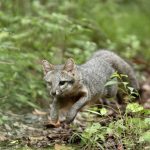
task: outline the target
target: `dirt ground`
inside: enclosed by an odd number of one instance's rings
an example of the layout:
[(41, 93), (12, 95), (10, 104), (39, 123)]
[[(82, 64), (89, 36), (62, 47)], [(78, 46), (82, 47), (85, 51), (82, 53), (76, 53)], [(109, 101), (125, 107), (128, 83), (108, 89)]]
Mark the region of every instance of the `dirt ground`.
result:
[[(99, 122), (104, 125), (114, 119), (114, 116), (112, 112), (110, 112), (110, 117), (108, 118), (102, 118), (97, 116), (93, 116), (89, 117), (89, 113), (88, 115), (87, 112), (83, 112), (78, 115), (81, 117), (77, 117), (74, 124), (69, 125), (63, 124), (58, 128), (53, 128), (52, 126), (48, 126), (47, 119), (48, 121), (48, 114), (49, 110), (45, 110), (43, 111), (35, 109), (33, 112), (28, 112), (30, 113), (20, 115), (18, 114), (14, 114), (14, 113), (10, 111), (4, 112), (0, 111), (0, 115), (2, 115), (4, 121), (6, 122), (1, 125), (0, 126), (0, 149), (18, 149), (22, 147), (24, 147), (39, 148), (39, 149), (55, 147), (55, 149), (59, 149), (60, 144), (72, 144), (78, 145), (81, 139), (77, 138), (72, 140), (73, 134), (74, 136), (75, 131), (80, 132), (82, 132), (88, 122)], [(150, 109), (150, 77), (148, 72), (147, 74), (147, 79), (143, 82), (141, 84), (140, 95), (140, 102), (145, 108)]]

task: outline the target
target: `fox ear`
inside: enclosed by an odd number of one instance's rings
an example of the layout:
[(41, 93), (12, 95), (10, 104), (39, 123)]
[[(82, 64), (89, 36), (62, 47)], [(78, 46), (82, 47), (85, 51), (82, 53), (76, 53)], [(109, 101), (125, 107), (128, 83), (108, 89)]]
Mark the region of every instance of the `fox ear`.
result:
[(66, 62), (63, 69), (68, 72), (73, 73), (74, 73), (76, 65), (75, 64), (74, 60), (71, 58), (69, 58)]
[(44, 75), (48, 72), (52, 70), (54, 70), (54, 65), (50, 64), (47, 60), (42, 60), (42, 64), (44, 73)]

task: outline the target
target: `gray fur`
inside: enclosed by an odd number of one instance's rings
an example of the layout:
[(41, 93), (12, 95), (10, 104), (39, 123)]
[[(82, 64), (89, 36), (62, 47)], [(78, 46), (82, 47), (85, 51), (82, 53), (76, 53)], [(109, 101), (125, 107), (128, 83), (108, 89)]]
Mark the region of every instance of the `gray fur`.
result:
[(120, 74), (123, 74), (128, 75), (129, 81), (131, 85), (133, 88), (138, 90), (139, 89), (139, 85), (134, 72), (130, 65), (126, 62), (120, 57), (114, 53), (106, 50), (102, 50), (95, 52), (93, 56), (91, 57), (94, 58), (98, 57), (107, 62)]
[[(43, 70), (48, 73), (46, 73), (44, 78), (47, 83), (49, 87), (49, 90), (51, 94), (54, 98), (51, 108), (51, 120), (56, 123), (58, 120), (59, 110), (65, 108), (63, 109), (68, 109), (69, 107), (69, 110), (66, 117), (66, 122), (69, 123), (73, 121), (78, 111), (84, 106), (88, 103), (96, 103), (97, 100), (101, 97), (115, 97), (117, 93), (118, 89), (118, 85), (116, 84), (109, 86), (105, 86), (105, 85), (110, 78), (110, 77), (116, 70), (120, 73), (127, 74), (129, 77), (132, 86), (137, 89), (138, 88), (138, 84), (135, 77), (134, 73), (132, 69), (125, 61), (115, 54), (111, 52), (103, 50), (95, 53), (94, 54), (89, 61), (88, 60), (85, 64), (79, 65), (75, 65), (73, 59), (68, 59), (65, 64), (66, 65), (58, 65), (54, 66), (50, 64), (49, 63), (50, 67), (47, 66), (48, 62), (45, 60), (43, 64), (43, 68), (45, 68), (46, 70)], [(50, 68), (48, 72), (47, 71), (47, 68)]]

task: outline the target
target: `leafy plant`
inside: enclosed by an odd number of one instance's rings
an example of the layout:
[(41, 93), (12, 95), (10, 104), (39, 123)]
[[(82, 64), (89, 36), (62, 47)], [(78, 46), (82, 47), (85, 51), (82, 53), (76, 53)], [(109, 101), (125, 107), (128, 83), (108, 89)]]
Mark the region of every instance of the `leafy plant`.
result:
[(84, 130), (84, 131), (81, 135), (81, 139), (82, 143), (80, 144), (84, 145), (84, 148), (87, 149), (96, 149), (94, 148), (98, 147), (96, 148), (101, 147), (99, 148), (104, 149), (102, 144), (100, 143), (105, 141), (105, 134), (106, 136), (105, 130), (106, 128), (101, 126), (99, 123), (94, 123), (90, 125)]
[[(108, 145), (104, 143), (107, 143), (109, 138), (115, 143), (114, 146), (117, 145), (121, 144), (123, 148), (137, 149), (141, 148), (141, 150), (144, 145), (146, 145), (150, 142), (149, 135), (149, 127), (150, 121), (148, 117), (148, 115), (150, 111), (143, 108), (144, 107), (137, 103), (128, 103), (124, 114), (122, 114), (118, 112), (119, 115), (117, 120), (108, 123), (106, 126), (102, 126), (98, 123), (92, 123), (88, 126), (85, 128), (84, 132), (79, 135), (80, 138), (84, 148), (93, 149), (99, 148), (100, 149), (104, 149), (108, 148)], [(126, 82), (122, 81), (124, 76), (126, 80), (128, 76), (124, 75), (120, 74), (120, 75), (116, 72), (111, 76), (111, 80), (107, 82), (105, 86), (109, 86), (115, 84), (119, 84), (119, 86), (120, 90), (124, 92), (125, 96), (128, 97), (128, 102), (135, 97), (131, 95), (134, 94), (138, 95), (137, 91), (135, 91), (132, 87), (128, 86), (128, 82)], [(101, 117), (108, 116), (106, 108), (101, 108), (101, 109), (94, 107), (93, 108), (88, 110), (88, 112), (92, 113)], [(118, 81), (114, 80), (114, 78), (118, 78)], [(114, 110), (117, 111), (121, 111), (119, 110)]]
[(149, 18), (150, 14), (149, 7), (149, 1), (145, 0), (141, 1), (137, 0), (133, 2), (127, 1), (108, 0), (106, 1), (89, 0), (83, 1), (73, 1), (67, 0), (63, 1), (57, 0), (46, 1), (40, 0), (24, 0), (20, 1), (20, 0), (11, 1), (1, 0), (0, 5), (0, 79), (1, 77), (0, 88), (1, 108), (19, 110), (23, 108), (30, 108), (40, 106), (47, 106), (47, 100), (49, 100), (42, 77), (43, 77), (41, 65), (40, 63), (42, 59), (47, 59), (53, 64), (63, 63), (67, 57), (73, 57), (76, 61), (76, 63), (82, 63), (95, 51), (99, 48), (106, 48), (113, 50), (127, 58), (132, 58), (136, 56), (143, 56), (145, 60), (149, 60), (150, 53), (149, 48), (150, 29), (149, 26), (150, 22)]
[[(124, 93), (122, 94), (122, 98), (124, 95), (124, 99), (126, 103), (133, 101), (134, 98), (135, 100), (136, 96), (139, 96), (138, 91), (134, 89), (134, 88), (129, 85), (129, 82), (127, 82), (128, 80), (128, 76), (123, 74), (120, 74), (116, 72), (112, 74), (110, 81), (109, 81), (104, 85), (106, 86), (110, 86), (116, 84), (118, 84), (118, 88), (119, 88), (118, 92)], [(115, 80), (116, 79), (118, 80)]]
[[(129, 103), (126, 109), (125, 114), (121, 116), (119, 120), (109, 122), (106, 126), (103, 126), (98, 123), (92, 123), (87, 126), (83, 132), (84, 133), (75, 133), (81, 140), (81, 144), (84, 150), (85, 149), (103, 149), (110, 148), (108, 142), (109, 144), (108, 139), (110, 139), (114, 142), (113, 146), (121, 144), (124, 148), (131, 149), (141, 149), (145, 146), (150, 142), (149, 135), (149, 127), (150, 121), (148, 117), (148, 116), (143, 116), (143, 109), (144, 110), (145, 110), (141, 105), (134, 103)], [(90, 110), (89, 112), (93, 113), (97, 115), (98, 115), (98, 112), (94, 112), (94, 110)], [(130, 115), (128, 115), (129, 111), (130, 109)], [(103, 116), (102, 117), (100, 112), (99, 114), (102, 118)], [(143, 119), (142, 116), (144, 117)]]

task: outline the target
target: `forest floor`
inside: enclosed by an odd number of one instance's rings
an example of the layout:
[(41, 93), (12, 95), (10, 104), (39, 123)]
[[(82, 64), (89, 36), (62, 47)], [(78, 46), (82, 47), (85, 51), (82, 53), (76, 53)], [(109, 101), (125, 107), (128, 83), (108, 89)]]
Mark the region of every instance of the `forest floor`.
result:
[[(113, 113), (110, 113), (109, 118), (107, 117), (99, 117), (95, 115), (91, 115), (91, 117), (86, 113), (88, 112), (81, 112), (80, 115), (81, 117), (77, 118), (74, 124), (75, 125), (71, 125), (61, 124), (63, 125), (57, 128), (53, 128), (52, 126), (48, 126), (47, 122), (48, 118), (48, 111), (43, 111), (35, 109), (33, 112), (30, 112), (26, 114), (16, 114), (11, 111), (4, 112), (0, 111), (0, 115), (4, 116), (3, 117), (4, 122), (0, 126), (0, 149), (35, 149), (33, 148), (45, 149), (43, 148), (51, 149), (52, 147), (57, 150), (63, 149), (80, 149), (76, 147), (78, 147), (78, 143), (80, 142), (80, 138), (78, 137), (74, 138), (75, 133), (81, 133), (89, 122), (98, 122), (103, 125), (107, 124), (107, 123), (112, 121), (116, 116), (114, 117)], [(141, 86), (141, 102), (144, 107), (148, 109), (150, 109), (150, 77), (148, 77), (149, 74), (147, 73), (147, 80), (142, 83)], [(107, 142), (111, 143), (111, 145), (115, 144), (111, 138), (112, 137), (108, 138)], [(119, 149), (119, 144), (116, 149), (120, 150), (124, 149)], [(72, 145), (75, 145), (76, 148), (73, 148)], [(67, 144), (67, 146), (68, 147), (63, 146)], [(71, 147), (69, 146), (68, 145), (71, 145)]]

